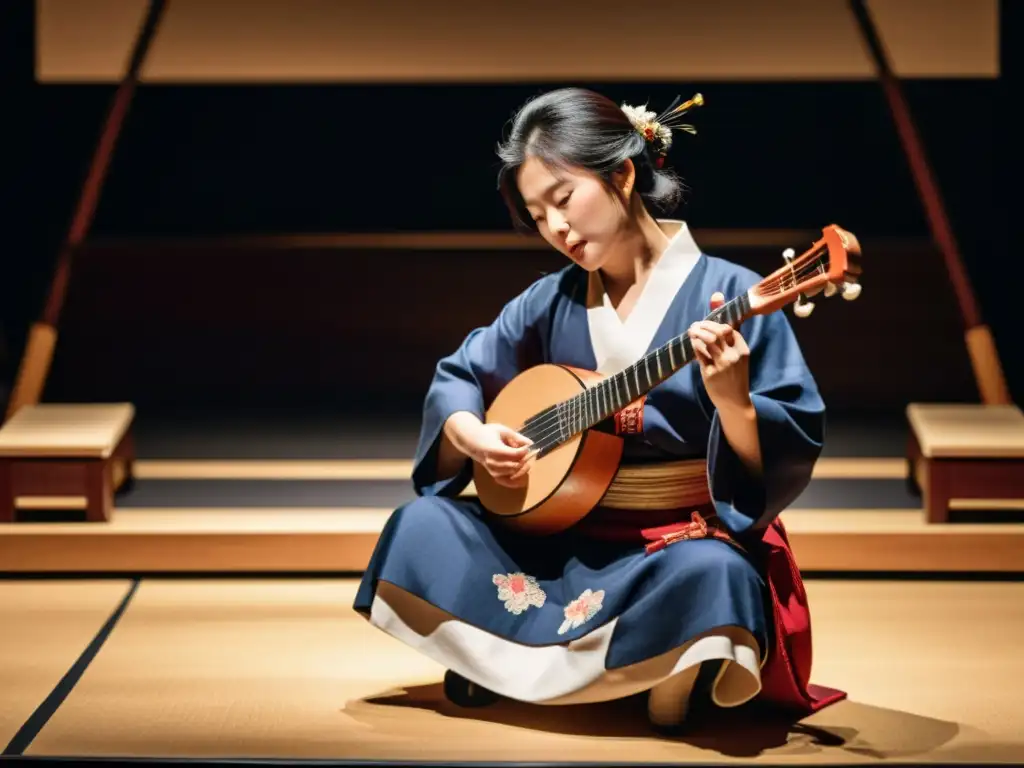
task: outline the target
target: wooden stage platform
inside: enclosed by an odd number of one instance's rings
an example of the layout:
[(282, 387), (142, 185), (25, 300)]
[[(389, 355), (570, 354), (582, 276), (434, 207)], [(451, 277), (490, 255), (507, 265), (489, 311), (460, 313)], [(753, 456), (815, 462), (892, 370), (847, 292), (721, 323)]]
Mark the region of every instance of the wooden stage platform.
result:
[[(364, 569), (391, 507), (327, 507), (139, 508), (117, 508), (114, 521), (104, 524), (34, 522), (0, 527), (0, 560), (4, 571), (23, 573), (81, 573), (352, 572)], [(940, 528), (926, 524), (919, 511), (906, 509), (804, 508), (790, 511), (783, 517), (802, 568), (809, 572), (969, 572), (1024, 573), (1024, 526), (1019, 523), (962, 523)]]
[[(356, 572), (363, 569), (390, 511), (412, 498), (409, 460), (400, 458), (141, 458), (135, 462), (135, 486), (118, 496), (110, 522), (84, 524), (85, 498), (21, 498), (20, 523), (0, 526), (0, 571), (16, 573), (71, 573)], [(956, 523), (929, 525), (918, 497), (906, 487), (907, 461), (897, 456), (839, 456), (822, 457), (809, 488), (783, 516), (802, 567), (807, 572), (1024, 572), (1024, 498), (1000, 502), (964, 499), (952, 501)]]
[(87, 758), (202, 761), (207, 760), (343, 761), (345, 765), (432, 764), (706, 764), (744, 762), (771, 764), (957, 763), (1024, 760), (1023, 660), (1018, 641), (1024, 627), (1024, 584), (810, 581), (809, 598), (815, 611), (815, 680), (847, 690), (851, 698), (795, 724), (774, 723), (740, 712), (681, 737), (665, 738), (650, 731), (639, 698), (599, 705), (551, 708), (502, 702), (487, 709), (459, 710), (444, 700), (439, 686), (443, 669), (375, 629), (350, 610), (356, 583), (348, 579), (192, 579), (0, 581), (0, 678), (13, 684), (0, 685), (0, 743), (7, 744), (6, 759)]
[(920, 499), (908, 485), (903, 424), (837, 421), (811, 484), (784, 517), (806, 577), (815, 623), (815, 682), (848, 690), (851, 698), (797, 724), (767, 722), (741, 711), (678, 739), (657, 736), (648, 727), (642, 702), (632, 699), (605, 705), (553, 709), (506, 703), (482, 710), (459, 710), (444, 700), (439, 684), (444, 670), (371, 627), (351, 610), (355, 584), (389, 512), (412, 497), (408, 465), (416, 437), (414, 420), (378, 426), (369, 440), (358, 424), (327, 418), (234, 421), (158, 419), (142, 412), (137, 420), (135, 482), (117, 496), (110, 522), (83, 522), (84, 498), (23, 499), (19, 522), (0, 525), (0, 725), (1, 763), (97, 759), (194, 764), (241, 760), (278, 764), (410, 765), (423, 764), (715, 764), (742, 761), (767, 764), (955, 763), (1024, 761), (1024, 659), (1018, 649), (1024, 626), (1024, 500), (954, 503), (953, 523), (927, 525)]

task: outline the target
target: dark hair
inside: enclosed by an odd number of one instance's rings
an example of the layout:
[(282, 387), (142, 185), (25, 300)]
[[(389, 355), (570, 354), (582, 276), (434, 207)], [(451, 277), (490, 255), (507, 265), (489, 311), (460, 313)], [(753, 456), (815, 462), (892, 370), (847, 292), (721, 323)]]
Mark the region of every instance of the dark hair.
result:
[(548, 92), (528, 101), (516, 114), (507, 140), (499, 145), (497, 152), (503, 164), (498, 177), (499, 190), (516, 224), (531, 229), (537, 228), (526, 210), (515, 179), (516, 172), (529, 156), (534, 156), (555, 167), (575, 166), (591, 171), (610, 184), (611, 173), (621, 168), (627, 159), (632, 160), (636, 169), (634, 188), (648, 207), (663, 211), (671, 210), (678, 204), (682, 190), (682, 183), (673, 173), (657, 168), (649, 142), (638, 132), (620, 107), (603, 95), (582, 88), (566, 88)]

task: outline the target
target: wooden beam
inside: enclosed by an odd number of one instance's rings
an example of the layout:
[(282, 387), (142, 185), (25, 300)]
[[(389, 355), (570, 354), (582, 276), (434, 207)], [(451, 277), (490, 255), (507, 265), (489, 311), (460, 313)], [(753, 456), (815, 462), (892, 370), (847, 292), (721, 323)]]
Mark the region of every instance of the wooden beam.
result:
[(93, 219), (117, 140), (119, 136), (145, 60), (165, 7), (165, 0), (150, 0), (146, 15), (138, 31), (126, 72), (115, 94), (79, 195), (69, 229), (57, 257), (56, 265), (42, 316), (31, 328), (15, 384), (7, 408), (7, 418), (13, 416), (23, 405), (38, 403), (44, 390), (57, 339), (57, 327), (67, 292), (72, 261), (84, 241)]
[[(299, 233), (255, 235), (233, 235), (190, 237), (103, 237), (90, 240), (88, 246), (92, 249), (127, 248), (136, 250), (147, 247), (174, 248), (289, 250), (321, 249), (328, 250), (477, 250), (481, 251), (526, 250), (551, 250), (551, 246), (538, 236), (510, 231), (443, 231)], [(705, 248), (738, 247), (783, 249), (807, 247), (822, 234), (819, 230), (777, 228), (773, 229), (706, 229), (694, 228), (693, 233), (698, 243)]]
[(899, 80), (893, 72), (885, 46), (877, 30), (865, 0), (850, 0), (851, 9), (871, 54), (927, 217), (933, 238), (942, 253), (957, 299), (963, 320), (965, 340), (981, 399), (986, 404), (1007, 404), (1011, 402), (1008, 388), (991, 331), (984, 323), (936, 181)]

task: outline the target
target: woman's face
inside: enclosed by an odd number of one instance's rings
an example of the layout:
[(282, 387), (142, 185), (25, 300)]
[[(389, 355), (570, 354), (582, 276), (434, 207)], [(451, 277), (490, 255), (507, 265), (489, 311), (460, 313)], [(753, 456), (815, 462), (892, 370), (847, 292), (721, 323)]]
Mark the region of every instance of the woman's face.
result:
[(624, 200), (628, 199), (633, 170), (631, 164), (613, 176), (612, 185), (623, 194), (616, 194), (596, 174), (580, 169), (552, 168), (535, 157), (529, 157), (517, 172), (517, 184), (529, 213), (536, 223), (540, 233), (551, 245), (587, 271), (595, 271), (601, 268), (622, 232), (628, 216)]

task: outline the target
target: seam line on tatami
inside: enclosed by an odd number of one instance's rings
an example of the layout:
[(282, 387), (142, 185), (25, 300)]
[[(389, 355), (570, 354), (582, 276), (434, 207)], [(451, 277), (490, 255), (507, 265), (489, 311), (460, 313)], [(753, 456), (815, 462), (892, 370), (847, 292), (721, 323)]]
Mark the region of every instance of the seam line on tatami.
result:
[(88, 645), (52, 690), (25, 722), (0, 754), (5, 757), (10, 756), (21, 756), (39, 734), (69, 695), (110, 635), (136, 593), (141, 580), (135, 578), (121, 601)]

